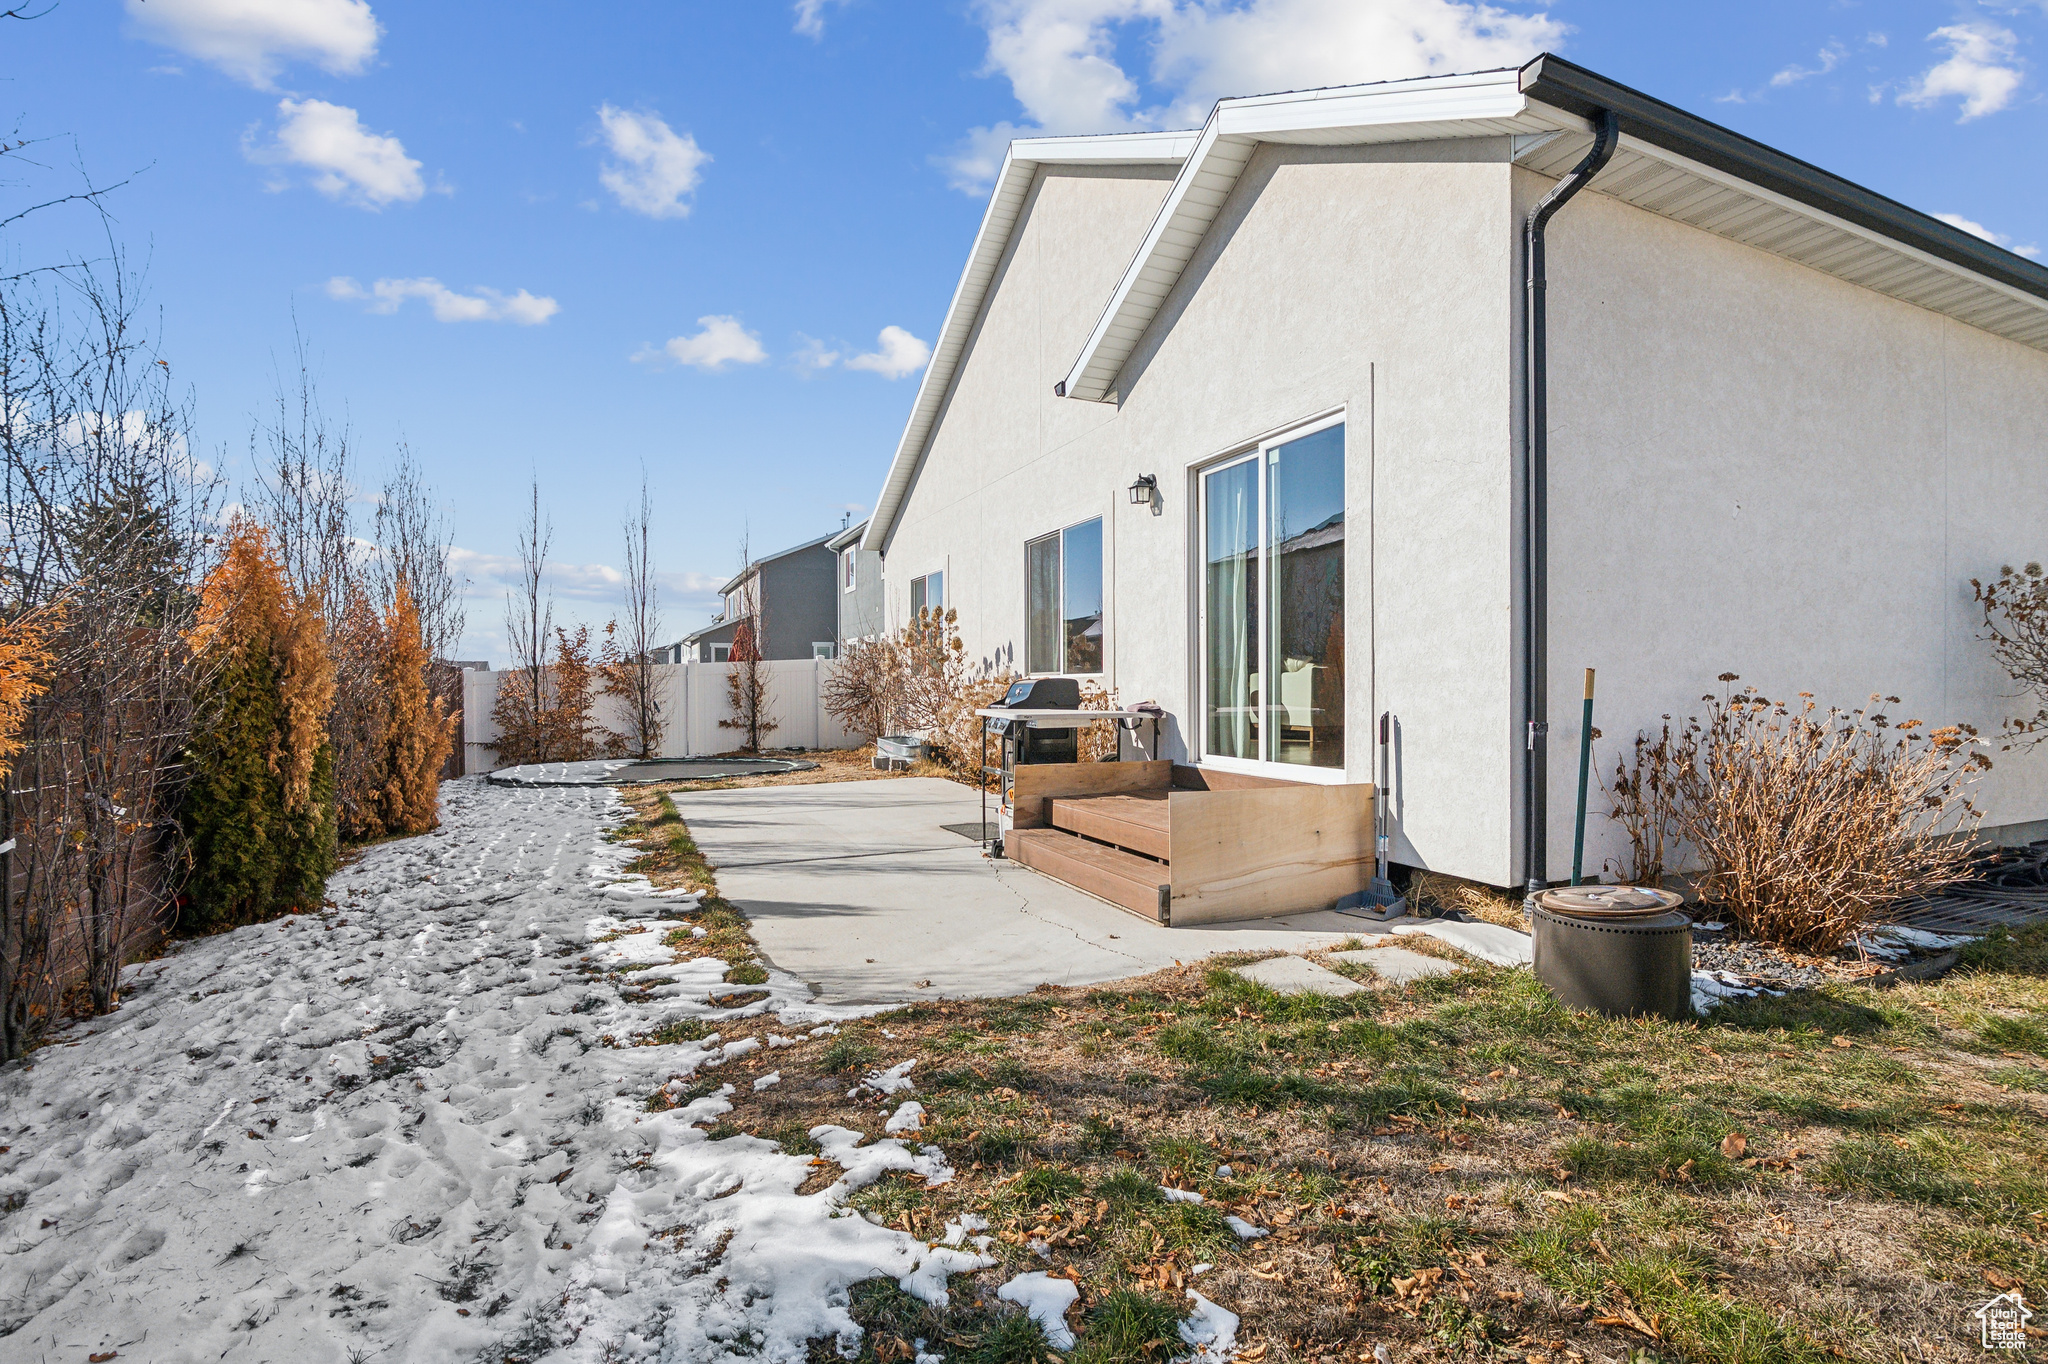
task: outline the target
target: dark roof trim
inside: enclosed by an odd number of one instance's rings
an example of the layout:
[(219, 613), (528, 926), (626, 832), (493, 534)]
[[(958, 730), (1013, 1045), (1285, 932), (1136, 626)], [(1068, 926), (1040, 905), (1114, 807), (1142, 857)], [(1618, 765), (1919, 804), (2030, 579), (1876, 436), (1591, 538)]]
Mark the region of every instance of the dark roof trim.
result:
[(1526, 96), (1586, 118), (1599, 109), (1614, 110), (1623, 133), (1714, 168), (2034, 296), (2048, 298), (2048, 268), (1838, 176), (1550, 54), (1542, 54), (1520, 69), (1519, 87)]

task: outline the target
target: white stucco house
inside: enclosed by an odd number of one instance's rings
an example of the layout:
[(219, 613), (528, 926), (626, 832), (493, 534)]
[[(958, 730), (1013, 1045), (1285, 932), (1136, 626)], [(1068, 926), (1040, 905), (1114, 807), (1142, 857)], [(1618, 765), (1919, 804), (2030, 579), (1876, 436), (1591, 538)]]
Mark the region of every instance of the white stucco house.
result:
[[(884, 555), (888, 625), (907, 618), (912, 583), (940, 575), (971, 653), (1015, 672), (1085, 674), (1169, 713), (1157, 759), (1310, 783), (1375, 781), (1378, 716), (1391, 713), (1393, 860), (1505, 886), (1567, 874), (1583, 668), (1599, 670), (1597, 764), (1607, 773), (1637, 729), (1692, 711), (1726, 671), (1774, 696), (1806, 691), (1849, 705), (1882, 691), (1928, 722), (1970, 721), (1989, 733), (2022, 705), (1980, 641), (1968, 580), (2048, 553), (2048, 268), (1558, 58), (1512, 70), (1223, 100), (1199, 131), (1022, 140), (1012, 143), (863, 542)], [(2010, 839), (2048, 834), (2048, 754), (2005, 755), (1980, 789), (1988, 825)], [(1588, 863), (1621, 851), (1596, 792)]]

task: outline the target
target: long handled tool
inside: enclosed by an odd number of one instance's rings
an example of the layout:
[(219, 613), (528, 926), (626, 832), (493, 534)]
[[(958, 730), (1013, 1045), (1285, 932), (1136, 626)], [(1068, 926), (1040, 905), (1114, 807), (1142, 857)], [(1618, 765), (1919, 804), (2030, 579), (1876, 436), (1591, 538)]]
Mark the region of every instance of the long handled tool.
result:
[(1590, 748), (1593, 732), (1594, 679), (1595, 671), (1590, 667), (1585, 670), (1584, 693), (1574, 842), (1571, 885), (1578, 886), (1583, 883), (1582, 870), (1590, 762)]

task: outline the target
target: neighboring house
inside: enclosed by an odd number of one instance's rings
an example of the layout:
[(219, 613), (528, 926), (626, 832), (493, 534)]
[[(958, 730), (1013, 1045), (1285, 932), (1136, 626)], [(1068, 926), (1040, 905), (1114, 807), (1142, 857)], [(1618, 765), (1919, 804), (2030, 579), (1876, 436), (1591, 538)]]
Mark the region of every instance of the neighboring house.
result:
[(861, 544), (868, 523), (863, 521), (846, 528), (825, 543), (837, 556), (836, 574), (837, 592), (837, 640), (840, 645), (885, 633), (881, 554)]
[[(1876, 691), (1905, 698), (1893, 714), (1993, 731), (2023, 703), (1981, 642), (1968, 579), (2048, 554), (2048, 267), (1547, 55), (1514, 70), (1221, 101), (1202, 130), (1013, 142), (862, 544), (887, 555), (887, 621), (914, 610), (913, 579), (940, 575), (970, 654), (995, 668), (1084, 674), (1168, 712), (1162, 756), (1211, 771), (1319, 782), (1373, 781), (1378, 716), (1391, 711), (1394, 860), (1505, 886), (1569, 873), (1582, 668), (1598, 668), (1596, 771), (1610, 777), (1638, 731), (1695, 711), (1724, 671), (1776, 698), (1804, 691), (1850, 706)], [(2048, 835), (2048, 759), (2006, 755), (1978, 789), (1987, 824), (2008, 839)], [(1592, 180), (1547, 223), (1547, 346), (1536, 364), (1524, 270), (1530, 211), (1583, 163)], [(1595, 790), (1587, 862), (1626, 852)]]
[[(727, 661), (738, 629), (746, 625), (764, 659), (803, 659), (835, 656), (838, 633), (837, 555), (826, 546), (832, 536), (823, 536), (790, 549), (756, 559), (721, 588), (722, 610), (710, 625), (683, 638), (684, 656), (701, 662)], [(756, 605), (764, 624), (757, 626), (752, 618), (751, 608)]]

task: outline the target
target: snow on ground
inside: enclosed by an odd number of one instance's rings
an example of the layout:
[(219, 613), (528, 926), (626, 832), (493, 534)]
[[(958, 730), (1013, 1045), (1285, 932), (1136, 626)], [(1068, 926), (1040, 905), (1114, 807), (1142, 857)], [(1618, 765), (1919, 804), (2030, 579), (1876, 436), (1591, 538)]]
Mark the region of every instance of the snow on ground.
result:
[[(730, 1109), (731, 1085), (669, 1112), (647, 1113), (646, 1097), (673, 1079), (679, 1092), (755, 1046), (772, 1010), (786, 1029), (846, 1014), (810, 1005), (802, 982), (774, 972), (756, 1003), (721, 1009), (723, 963), (672, 961), (654, 917), (691, 907), (621, 870), (637, 851), (603, 837), (625, 812), (609, 789), (510, 789), (467, 779), (445, 785), (440, 831), (374, 848), (331, 881), (332, 909), (194, 942), (127, 975), (123, 1005), (0, 1075), (0, 1359), (79, 1359), (117, 1349), (122, 1360), (429, 1361), (527, 1359), (798, 1360), (809, 1337), (855, 1332), (844, 1306), (848, 1283), (885, 1273), (928, 1300), (942, 1298), (947, 1274), (988, 1263), (970, 1249), (934, 1248), (845, 1211), (845, 1196), (891, 1169), (949, 1179), (938, 1149), (826, 1127), (813, 1134), (846, 1173), (823, 1192), (797, 1193), (813, 1166), (751, 1136), (711, 1142), (701, 1127)], [(719, 1031), (695, 1043), (612, 1047), (676, 1019), (699, 1019)], [(619, 981), (652, 987), (644, 1001), (622, 1002)], [(643, 963), (629, 977), (589, 969)]]

